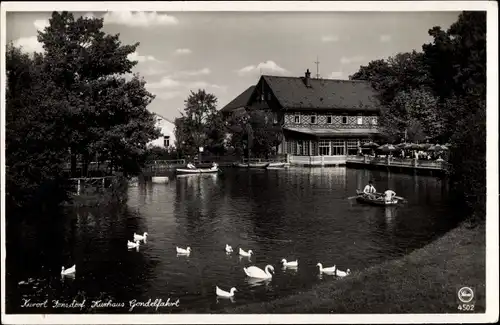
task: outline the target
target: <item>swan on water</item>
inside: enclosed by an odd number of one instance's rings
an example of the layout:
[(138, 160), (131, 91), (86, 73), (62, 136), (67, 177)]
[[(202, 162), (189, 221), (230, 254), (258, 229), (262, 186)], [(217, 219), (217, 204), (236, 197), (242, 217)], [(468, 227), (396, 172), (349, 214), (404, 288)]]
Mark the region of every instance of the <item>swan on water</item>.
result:
[(298, 267), (298, 262), (297, 260), (288, 262), (287, 261), (286, 259), (282, 259), (281, 261), (284, 267), (289, 267), (293, 268), (294, 267)]
[(227, 243), (225, 249), (226, 253), (231, 253), (233, 252), (233, 248), (229, 245)]
[(230, 289), (230, 292), (225, 291), (221, 289), (217, 286), (216, 287), (216, 292), (217, 296), (221, 297), (225, 297), (229, 298), (234, 296), (234, 292), (235, 292), (238, 290), (234, 287)]
[(139, 241), (136, 240), (135, 242), (128, 241), (127, 244), (128, 248), (135, 248), (139, 247), (140, 243), (139, 245)]
[(249, 257), (254, 253), (252, 252), (254, 251), (250, 250), (247, 252), (246, 253), (243, 249), (239, 248), (239, 255)]
[(61, 276), (62, 275), (67, 275), (74, 274), (76, 271), (76, 265), (73, 265), (73, 266), (67, 269), (66, 270), (64, 266), (62, 266)]
[(271, 279), (273, 275), (269, 272), (271, 271), (274, 272), (274, 267), (271, 265), (267, 265), (264, 270), (261, 269), (255, 266), (251, 266), (247, 268), (243, 268), (245, 274), (249, 277), (261, 279)]
[(188, 247), (185, 249), (178, 247), (176, 247), (177, 254), (189, 255), (191, 253), (191, 249), (192, 248)]
[(320, 273), (331, 274), (335, 274), (336, 268), (336, 266), (324, 268), (323, 267), (321, 263), (317, 263), (317, 265), (319, 268)]
[(144, 233), (142, 236), (138, 234), (137, 235), (134, 231), (134, 241), (142, 241), (140, 240), (146, 241), (147, 238), (146, 238), (148, 234), (149, 233), (145, 232)]
[(350, 274), (351, 271), (349, 270), (351, 269), (347, 269), (346, 272), (336, 269), (336, 276), (340, 277), (344, 277)]

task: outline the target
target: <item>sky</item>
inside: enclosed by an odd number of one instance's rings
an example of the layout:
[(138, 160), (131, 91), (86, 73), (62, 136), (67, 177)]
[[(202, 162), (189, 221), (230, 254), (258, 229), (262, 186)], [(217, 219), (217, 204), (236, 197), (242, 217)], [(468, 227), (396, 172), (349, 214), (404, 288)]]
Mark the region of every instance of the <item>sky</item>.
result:
[[(421, 51), (422, 45), (431, 41), (427, 31), (435, 25), (446, 29), (458, 19), (459, 12), (203, 12), (109, 12), (105, 13), (95, 12), (74, 12), (74, 16), (85, 16), (104, 17), (104, 31), (111, 34), (120, 34), (120, 40), (125, 44), (141, 43), (135, 52), (129, 57), (140, 62), (133, 70), (145, 78), (147, 89), (157, 96), (147, 109), (171, 119), (178, 117), (191, 90), (204, 89), (218, 97), (218, 110), (250, 86), (256, 84), (261, 74), (302, 77), (308, 68), (315, 77), (318, 68), (315, 62), (319, 61), (320, 78), (345, 79), (372, 60), (387, 58), (401, 52), (414, 50)], [(51, 12), (7, 12), (6, 29), (7, 42), (12, 41), (26, 51), (44, 51), (36, 39), (37, 31), (47, 26)]]

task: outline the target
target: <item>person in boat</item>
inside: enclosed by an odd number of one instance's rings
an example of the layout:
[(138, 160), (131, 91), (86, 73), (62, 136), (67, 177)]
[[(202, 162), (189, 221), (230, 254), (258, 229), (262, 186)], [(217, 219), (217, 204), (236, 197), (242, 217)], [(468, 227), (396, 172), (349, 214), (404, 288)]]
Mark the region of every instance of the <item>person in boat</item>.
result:
[(187, 168), (190, 169), (196, 169), (196, 168), (190, 161), (187, 165)]
[(366, 185), (363, 191), (364, 195), (374, 199), (378, 197), (375, 194), (377, 193), (372, 181), (369, 181), (368, 185)]
[(394, 191), (389, 189), (384, 192), (384, 199), (386, 203), (391, 203), (396, 195), (396, 193)]
[(212, 169), (214, 170), (218, 168), (218, 164), (214, 162), (212, 164)]

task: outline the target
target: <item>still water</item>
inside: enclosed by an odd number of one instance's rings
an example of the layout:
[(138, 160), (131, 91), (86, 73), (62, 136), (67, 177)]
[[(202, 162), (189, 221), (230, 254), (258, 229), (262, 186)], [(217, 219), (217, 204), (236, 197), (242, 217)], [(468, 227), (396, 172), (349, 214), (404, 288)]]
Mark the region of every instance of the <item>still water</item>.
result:
[[(287, 170), (260, 170), (226, 169), (219, 175), (194, 175), (175, 177), (167, 184), (142, 183), (128, 189), (128, 202), (120, 207), (70, 210), (61, 221), (52, 224), (24, 225), (9, 230), (7, 245), (7, 313), (38, 313), (129, 313), (130, 301), (145, 302), (161, 299), (170, 306), (148, 307), (137, 305), (133, 311), (139, 313), (209, 312), (232, 305), (271, 300), (305, 290), (322, 281), (342, 281), (326, 275), (319, 277), (316, 265), (319, 261), (326, 267), (337, 265), (338, 269), (357, 271), (403, 255), (430, 242), (450, 229), (455, 225), (448, 201), (445, 181), (434, 177), (341, 168), (291, 168)], [(371, 179), (379, 192), (391, 188), (409, 201), (403, 205), (388, 208), (365, 205), (347, 199)], [(269, 263), (277, 271), (270, 282), (255, 283), (247, 280), (242, 267), (255, 265), (263, 269)], [(148, 232), (147, 242), (138, 249), (127, 249), (127, 240), (132, 240), (134, 233)], [(216, 299), (215, 285), (225, 290), (236, 287), (238, 291), (232, 300)], [(282, 270), (280, 262), (283, 258), (300, 261), (298, 270)], [(74, 264), (77, 270), (75, 278), (60, 278), (61, 265), (68, 267)], [(176, 246), (192, 248), (190, 257), (176, 255)], [(251, 259), (238, 257), (238, 247), (255, 252)], [(65, 303), (86, 301), (83, 305), (76, 304), (54, 308), (54, 300)], [(44, 306), (21, 306), (28, 300), (32, 303), (48, 301)], [(225, 244), (231, 245), (236, 253), (226, 255)], [(99, 307), (91, 308), (94, 301), (100, 301)]]

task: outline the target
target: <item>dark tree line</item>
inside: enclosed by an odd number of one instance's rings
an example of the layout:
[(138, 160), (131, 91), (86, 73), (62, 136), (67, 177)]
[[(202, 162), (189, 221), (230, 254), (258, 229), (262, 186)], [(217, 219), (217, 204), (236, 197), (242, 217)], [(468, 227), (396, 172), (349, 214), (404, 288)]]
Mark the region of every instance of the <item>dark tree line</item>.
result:
[(452, 171), (451, 180), (452, 188), (457, 197), (457, 202), (472, 219), (481, 220), (485, 219), (486, 177), (486, 12), (462, 12), (458, 20), (446, 31), (437, 26), (429, 30), (429, 34), (433, 39), (432, 43), (424, 44), (421, 52), (401, 53), (386, 60), (376, 60), (363, 67), (350, 78), (355, 79), (369, 80), (377, 91), (385, 108), (381, 113), (380, 124), (381, 130), (390, 142), (399, 140), (406, 129), (410, 141), (422, 141), (428, 138), (431, 142), (450, 143)]
[(64, 166), (69, 162), (74, 176), (78, 162), (85, 170), (91, 161), (108, 161), (113, 169), (128, 175), (137, 173), (145, 159), (146, 143), (160, 135), (155, 126), (154, 116), (145, 108), (154, 98), (145, 88), (145, 82), (136, 75), (129, 82), (124, 77), (138, 62), (128, 60), (128, 55), (134, 52), (139, 44), (123, 45), (119, 39), (119, 35), (108, 35), (103, 32), (103, 19), (89, 18), (77, 18), (67, 12), (54, 12), (50, 20), (50, 25), (38, 33), (38, 40), (43, 45), (44, 53), (24, 53), (10, 44), (7, 48), (6, 59), (7, 80), (6, 91), (6, 188), (8, 207), (26, 207), (36, 203), (60, 202), (65, 197), (66, 191), (63, 173)]

